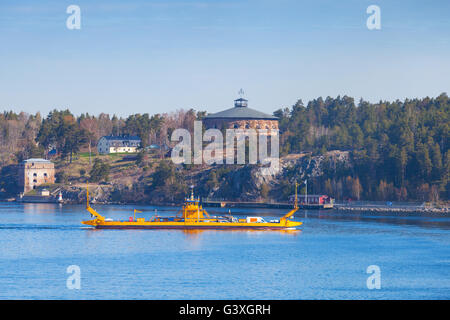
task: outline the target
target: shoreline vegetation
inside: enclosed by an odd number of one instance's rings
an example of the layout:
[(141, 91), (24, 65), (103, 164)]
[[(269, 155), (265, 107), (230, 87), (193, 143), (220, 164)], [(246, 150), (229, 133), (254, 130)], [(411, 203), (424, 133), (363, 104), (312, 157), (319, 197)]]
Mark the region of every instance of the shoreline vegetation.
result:
[[(286, 202), (294, 193), (295, 182), (300, 183), (299, 193), (304, 195), (306, 187), (302, 182), (308, 180), (308, 194), (329, 195), (338, 202), (364, 201), (434, 203), (437, 210), (441, 202), (448, 207), (450, 196), (450, 99), (445, 92), (434, 98), (410, 99), (372, 103), (362, 100), (357, 103), (349, 96), (318, 98), (305, 104), (299, 99), (291, 108), (281, 108), (272, 113), (278, 118), (280, 131), (280, 172), (262, 176), (260, 165), (197, 165), (173, 164), (168, 151), (176, 144), (169, 139), (176, 128), (186, 128), (192, 133), (194, 120), (202, 120), (206, 112), (192, 109), (152, 115), (136, 114), (123, 118), (103, 113), (97, 116), (86, 114), (75, 116), (68, 110), (53, 110), (44, 119), (39, 113), (32, 115), (12, 111), (0, 113), (0, 199), (15, 198), (21, 192), (17, 180), (17, 166), (22, 160), (30, 158), (46, 158), (55, 164), (56, 185), (41, 185), (52, 193), (57, 187), (62, 188), (62, 198), (69, 202), (82, 203), (85, 196), (83, 190), (88, 180), (93, 186), (93, 195), (99, 203), (130, 203), (179, 204), (189, 192), (189, 186), (194, 184), (196, 194), (203, 198), (226, 199), (230, 201), (253, 202)], [(122, 135), (139, 136), (142, 141), (140, 153), (98, 155), (96, 145), (100, 138), (109, 135)], [(355, 206), (344, 205), (337, 210), (355, 211)], [(394, 206), (384, 210), (400, 210)], [(383, 210), (374, 206), (373, 211)], [(415, 210), (429, 210), (424, 207)]]

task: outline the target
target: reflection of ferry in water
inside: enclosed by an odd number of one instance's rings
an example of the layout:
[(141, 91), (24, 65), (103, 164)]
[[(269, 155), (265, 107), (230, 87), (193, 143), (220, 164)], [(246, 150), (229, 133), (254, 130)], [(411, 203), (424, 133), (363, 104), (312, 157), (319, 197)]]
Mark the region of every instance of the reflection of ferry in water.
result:
[[(230, 215), (218, 216), (210, 216), (202, 207), (199, 203), (200, 199), (194, 197), (193, 190), (190, 197), (186, 198), (181, 210), (181, 215), (177, 215), (172, 217), (161, 217), (156, 215), (148, 220), (141, 218), (130, 217), (129, 221), (115, 221), (111, 219), (107, 219), (95, 211), (89, 204), (89, 193), (87, 189), (87, 210), (95, 219), (84, 221), (81, 223), (100, 229), (247, 229), (270, 230), (279, 230), (294, 229), (302, 224), (302, 222), (293, 221), (293, 215), (298, 209), (297, 202), (294, 203), (294, 208), (278, 220), (271, 220), (267, 222), (261, 217), (247, 217), (244, 219), (239, 219)], [(134, 213), (139, 212), (134, 209)]]

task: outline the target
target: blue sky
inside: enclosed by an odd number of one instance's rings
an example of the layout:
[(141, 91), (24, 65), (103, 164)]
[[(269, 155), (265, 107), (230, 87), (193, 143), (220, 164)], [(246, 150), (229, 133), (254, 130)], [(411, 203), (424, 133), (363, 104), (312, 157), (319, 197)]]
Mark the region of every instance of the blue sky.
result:
[[(96, 114), (103, 112), (124, 116), (134, 113), (159, 113), (191, 108), (216, 112), (232, 106), (240, 88), (244, 89), (249, 106), (270, 113), (281, 107), (291, 107), (299, 98), (306, 102), (319, 96), (347, 95), (372, 101), (390, 100), (438, 95), (450, 91), (450, 1), (370, 1), (360, 0), (324, 1), (274, 0), (244, 1), (231, 0), (117, 1), (65, 1), (61, 0), (23, 1), (1, 0), (0, 5), (0, 111), (9, 109), (46, 115), (52, 109), (68, 108), (77, 114), (85, 112)], [(67, 30), (66, 25), (66, 9), (71, 3), (81, 7), (81, 30)], [(381, 8), (381, 30), (368, 31), (366, 8), (373, 3)]]

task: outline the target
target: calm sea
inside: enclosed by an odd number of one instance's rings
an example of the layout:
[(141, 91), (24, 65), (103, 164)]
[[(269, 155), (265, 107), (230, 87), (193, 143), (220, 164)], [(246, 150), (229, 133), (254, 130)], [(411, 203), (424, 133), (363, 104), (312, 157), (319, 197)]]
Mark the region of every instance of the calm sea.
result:
[[(300, 211), (294, 219), (305, 222), (299, 232), (263, 231), (215, 231), (187, 232), (180, 230), (93, 230), (85, 227), (79, 222), (90, 217), (83, 206), (0, 203), (0, 299), (450, 299), (450, 217), (435, 215), (386, 214), (363, 212), (345, 214), (335, 211)], [(116, 219), (126, 219), (132, 214), (133, 206), (96, 206), (97, 210), (108, 217)], [(282, 216), (286, 210), (256, 209), (231, 209), (235, 216), (258, 215), (269, 218)], [(367, 268), (372, 265), (379, 266), (381, 288), (369, 290), (367, 286)], [(159, 215), (174, 215), (178, 208), (143, 206), (136, 206), (143, 211), (139, 216), (149, 218), (156, 209)], [(66, 269), (73, 265), (79, 266), (81, 289), (68, 289), (66, 282), (71, 275)], [(228, 209), (209, 208), (211, 214), (226, 213)]]

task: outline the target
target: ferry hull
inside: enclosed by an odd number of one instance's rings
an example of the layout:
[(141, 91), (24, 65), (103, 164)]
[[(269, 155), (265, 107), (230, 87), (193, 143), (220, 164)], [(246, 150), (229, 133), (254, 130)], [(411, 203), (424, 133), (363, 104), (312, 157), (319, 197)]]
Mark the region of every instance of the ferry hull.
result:
[(303, 222), (287, 221), (284, 223), (206, 223), (190, 223), (168, 222), (164, 223), (144, 222), (122, 222), (124, 221), (99, 222), (95, 220), (91, 220), (87, 221), (83, 221), (83, 224), (92, 226), (98, 229), (200, 229), (205, 230), (205, 229), (228, 230), (279, 230), (292, 229), (301, 225)]
[(115, 225), (116, 226), (102, 225), (98, 225), (93, 228), (100, 229), (138, 229), (165, 230), (169, 230), (173, 229), (178, 230), (235, 230), (284, 230), (295, 229), (295, 227), (289, 226), (291, 227), (283, 226), (150, 226), (138, 225), (134, 226), (128, 225), (121, 226)]

